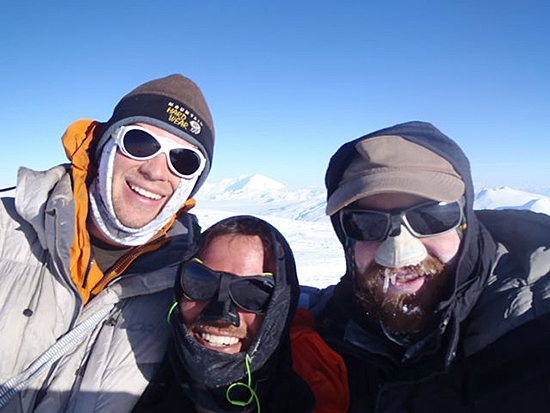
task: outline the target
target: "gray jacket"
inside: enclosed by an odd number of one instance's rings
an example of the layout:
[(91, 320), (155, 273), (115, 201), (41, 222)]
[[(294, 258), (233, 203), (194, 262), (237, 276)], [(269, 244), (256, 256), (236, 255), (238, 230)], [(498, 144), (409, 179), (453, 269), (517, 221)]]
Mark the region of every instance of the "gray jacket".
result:
[[(130, 411), (147, 385), (164, 354), (169, 331), (166, 315), (173, 299), (172, 287), (177, 265), (192, 248), (195, 217), (184, 213), (169, 230), (170, 241), (159, 250), (139, 256), (118, 280), (114, 281), (84, 307), (80, 296), (71, 279), (69, 268), (70, 253), (75, 231), (74, 204), (70, 172), (67, 165), (61, 165), (44, 172), (37, 172), (24, 168), (19, 169), (16, 197), (0, 199), (0, 326), (0, 393), (15, 392), (1, 412), (104, 411)], [(24, 391), (14, 392), (14, 383), (23, 383)], [(42, 362), (55, 353), (49, 364)]]

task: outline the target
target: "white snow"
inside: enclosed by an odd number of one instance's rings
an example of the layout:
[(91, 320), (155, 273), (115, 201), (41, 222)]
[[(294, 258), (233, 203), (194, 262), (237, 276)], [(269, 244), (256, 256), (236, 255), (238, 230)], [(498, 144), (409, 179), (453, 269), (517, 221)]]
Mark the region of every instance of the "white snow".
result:
[(543, 213), (550, 215), (550, 197), (545, 196), (522, 191), (506, 187), (502, 187), (497, 189), (484, 188), (477, 192), (474, 204), (474, 209), (525, 209)]
[(242, 176), (236, 180), (226, 179), (217, 184), (205, 184), (201, 190), (201, 194), (211, 199), (229, 199), (250, 198), (255, 196), (273, 198), (278, 196), (279, 192), (284, 192), (286, 189), (284, 185), (276, 181), (261, 175), (258, 174), (249, 176)]

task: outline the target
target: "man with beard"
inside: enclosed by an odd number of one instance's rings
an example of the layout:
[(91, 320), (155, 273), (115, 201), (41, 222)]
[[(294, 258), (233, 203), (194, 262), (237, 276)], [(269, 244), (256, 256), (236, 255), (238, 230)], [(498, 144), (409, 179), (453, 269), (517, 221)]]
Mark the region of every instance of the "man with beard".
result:
[(284, 237), (268, 223), (252, 216), (238, 216), (225, 219), (209, 228), (201, 237), (200, 246), (193, 259), (181, 265), (175, 287), (176, 304), (172, 308), (169, 318), (173, 328), (173, 335), (165, 365), (143, 395), (133, 412), (171, 411), (224, 412), (258, 411), (267, 412), (310, 412), (315, 405), (315, 400), (308, 386), (293, 369), (288, 331), (297, 307), (299, 289), (293, 255)]
[(70, 163), (41, 172), (20, 168), (15, 198), (2, 198), (0, 204), (0, 328), (0, 407), (4, 412), (131, 411), (163, 359), (170, 332), (163, 320), (172, 296), (172, 286), (181, 257), (192, 253), (199, 230), (196, 217), (186, 212), (196, 204), (192, 198), (207, 177), (212, 163), (214, 139), (213, 123), (206, 101), (196, 84), (178, 73), (142, 84), (122, 98), (106, 123), (82, 119), (70, 125), (62, 139)]
[(338, 284), (322, 292), (308, 291), (322, 336), (345, 360), (348, 370), (352, 412), (495, 411), (548, 411), (550, 407), (548, 392), (550, 385), (550, 293), (550, 217), (526, 211), (473, 211), (474, 194), (468, 160), (455, 142), (428, 123), (410, 122), (381, 130), (344, 144), (331, 159), (326, 176), (328, 214), (346, 255), (347, 271)]

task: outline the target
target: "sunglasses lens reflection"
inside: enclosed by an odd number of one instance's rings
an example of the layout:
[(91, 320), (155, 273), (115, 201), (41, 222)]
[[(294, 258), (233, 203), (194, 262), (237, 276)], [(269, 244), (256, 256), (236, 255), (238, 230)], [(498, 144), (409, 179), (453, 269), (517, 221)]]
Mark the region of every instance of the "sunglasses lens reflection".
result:
[(219, 286), (219, 278), (205, 267), (200, 265), (197, 265), (193, 262), (190, 263), (184, 266), (180, 280), (182, 289), (188, 297), (194, 300), (207, 300), (213, 297), (218, 290)]
[(174, 149), (170, 150), (170, 161), (176, 171), (182, 175), (191, 175), (195, 173), (200, 168), (201, 164), (201, 160), (198, 154), (190, 149)]
[(344, 211), (343, 223), (344, 231), (350, 238), (365, 241), (372, 241), (381, 240), (386, 234), (388, 223), (388, 218), (386, 215), (378, 213), (374, 211)]
[(145, 131), (137, 129), (133, 129), (126, 132), (123, 139), (124, 141), (124, 147), (129, 154), (137, 158), (145, 158), (155, 154), (161, 149), (161, 145), (155, 138)]
[(409, 210), (406, 215), (408, 223), (415, 232), (421, 235), (431, 235), (443, 233), (459, 225), (461, 217), (460, 204), (456, 203), (444, 204), (446, 203), (432, 204), (423, 206)]
[(231, 291), (232, 297), (238, 306), (249, 312), (264, 312), (270, 299), (273, 288), (273, 285), (266, 280), (262, 280), (257, 278), (250, 278), (244, 277), (240, 280), (234, 281), (231, 286)]

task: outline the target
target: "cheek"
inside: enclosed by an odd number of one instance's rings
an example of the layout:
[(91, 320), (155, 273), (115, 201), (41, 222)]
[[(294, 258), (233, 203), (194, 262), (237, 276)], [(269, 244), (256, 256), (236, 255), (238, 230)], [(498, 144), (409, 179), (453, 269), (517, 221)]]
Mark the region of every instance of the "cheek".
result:
[(260, 329), (264, 316), (252, 313), (244, 312), (239, 311), (240, 321), (242, 325), (246, 325), (249, 337), (253, 339), (256, 336)]
[(139, 164), (139, 162), (129, 158), (123, 155), (117, 151), (114, 157), (113, 166), (113, 176), (118, 176), (122, 175), (126, 171)]
[(181, 179), (177, 176), (172, 173), (170, 169), (170, 174), (169, 179), (170, 185), (172, 189), (172, 192), (176, 192), (174, 191), (178, 188)]
[(430, 255), (437, 257), (441, 262), (446, 263), (452, 260), (458, 253), (461, 241), (457, 231), (452, 231), (441, 235), (422, 239), (422, 241)]
[(373, 261), (376, 251), (380, 244), (379, 242), (365, 242), (357, 241), (354, 248), (355, 262), (358, 272), (360, 273), (364, 272)]
[(184, 300), (180, 303), (179, 307), (185, 323), (187, 325), (194, 323), (202, 311), (208, 303), (208, 301), (192, 301)]

